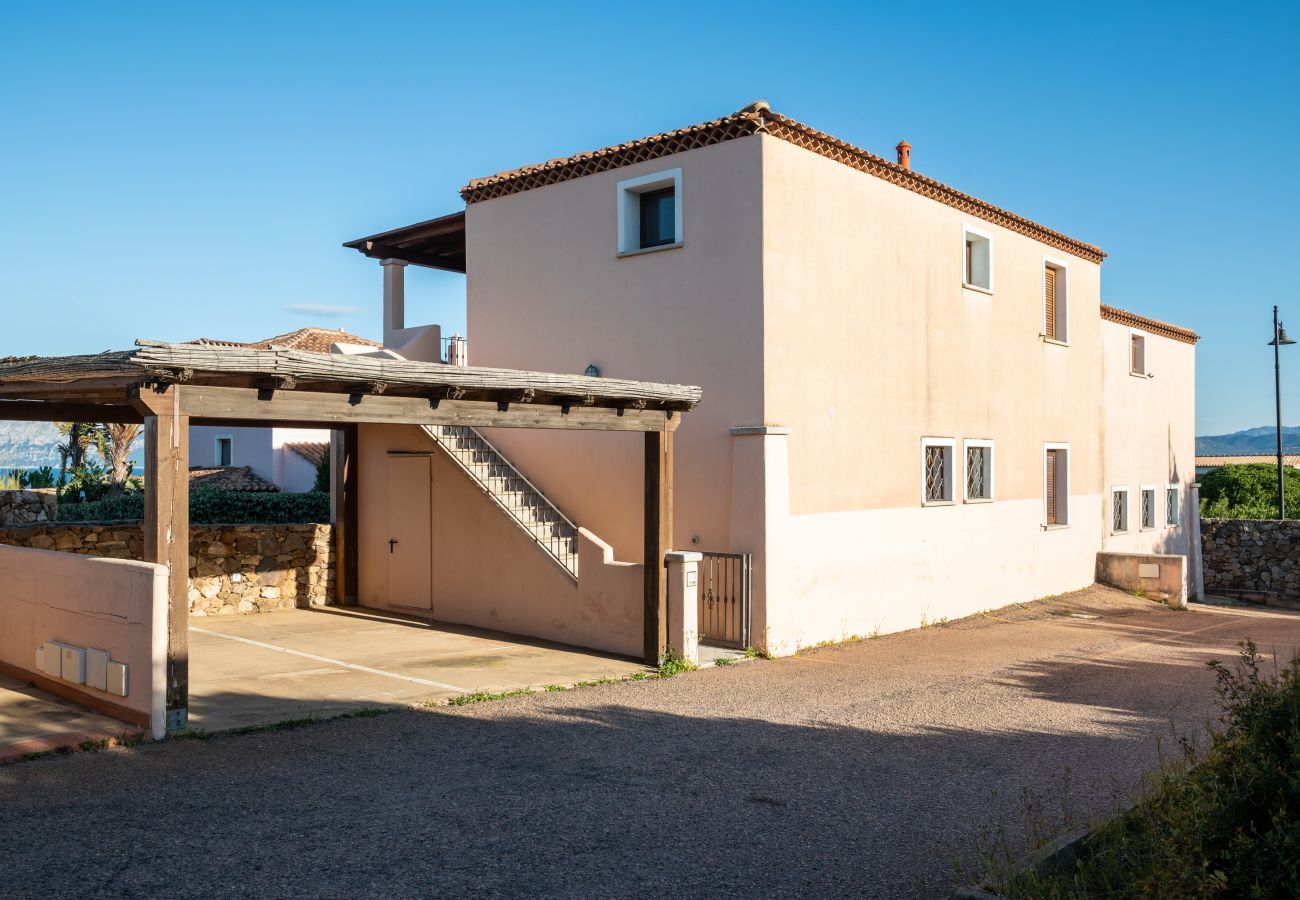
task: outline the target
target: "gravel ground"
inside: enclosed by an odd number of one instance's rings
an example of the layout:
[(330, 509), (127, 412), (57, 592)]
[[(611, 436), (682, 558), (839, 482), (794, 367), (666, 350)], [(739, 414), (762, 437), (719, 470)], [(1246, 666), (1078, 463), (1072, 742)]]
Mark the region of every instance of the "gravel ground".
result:
[(1092, 590), (922, 630), (772, 661), (756, 661), (654, 681), (592, 687), (469, 706), (329, 722), (295, 730), (187, 741), (29, 761), (0, 768), (0, 894), (6, 897), (119, 896), (366, 897), (532, 895), (560, 897), (659, 895), (944, 896), (972, 870), (984, 835), (1001, 824), (1023, 842), (1023, 792), (1044, 798), (1044, 817), (1060, 819), (1062, 803), (1085, 818), (1103, 813), (1134, 789), (1172, 733), (1195, 733), (1214, 712), (1208, 658), (1228, 658), (1243, 635), (1285, 654), (1300, 643), (1300, 614), (1211, 607), (1180, 613), (1106, 589)]

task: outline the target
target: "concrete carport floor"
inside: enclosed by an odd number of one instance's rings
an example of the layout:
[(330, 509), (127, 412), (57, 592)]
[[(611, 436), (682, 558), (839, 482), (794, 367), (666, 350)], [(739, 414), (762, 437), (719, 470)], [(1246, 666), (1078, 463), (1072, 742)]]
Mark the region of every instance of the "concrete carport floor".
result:
[(190, 625), (190, 726), (196, 730), (216, 731), (341, 712), (357, 708), (407, 706), (481, 691), (498, 692), (625, 676), (647, 669), (642, 663), (615, 656), (506, 634), (359, 608), (274, 611), (256, 615), (191, 618)]

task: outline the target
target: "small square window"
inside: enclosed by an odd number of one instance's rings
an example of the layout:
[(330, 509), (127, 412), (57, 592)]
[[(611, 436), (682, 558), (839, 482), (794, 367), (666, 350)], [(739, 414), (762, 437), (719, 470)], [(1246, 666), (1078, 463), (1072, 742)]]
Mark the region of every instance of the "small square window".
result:
[(1166, 488), (1166, 500), (1165, 509), (1167, 526), (1178, 526), (1180, 519), (1180, 493), (1178, 485), (1171, 485)]
[(952, 503), (953, 499), (953, 491), (954, 441), (950, 439), (941, 439), (925, 438), (922, 443), (922, 451), (923, 503), (928, 505)]
[(969, 440), (965, 442), (966, 486), (966, 501), (992, 500), (994, 496), (994, 450), (992, 441), (981, 441)]
[(1147, 368), (1145, 336), (1135, 332), (1130, 337), (1130, 370), (1133, 375), (1147, 376)]
[(1047, 444), (1044, 453), (1044, 522), (1047, 527), (1061, 527), (1069, 524), (1069, 445), (1059, 444)]
[(1155, 529), (1156, 517), (1156, 489), (1152, 487), (1143, 487), (1140, 492), (1140, 529), (1145, 530)]
[(1129, 488), (1112, 488), (1112, 533), (1123, 533), (1129, 531)]
[(966, 226), (963, 231), (964, 250), (963, 265), (963, 285), (971, 287), (986, 291), (992, 291), (991, 235)]
[(683, 242), (681, 196), (682, 170), (678, 168), (620, 181), (617, 186), (618, 240), (617, 248), (619, 256), (640, 254), (644, 252), (681, 246)]

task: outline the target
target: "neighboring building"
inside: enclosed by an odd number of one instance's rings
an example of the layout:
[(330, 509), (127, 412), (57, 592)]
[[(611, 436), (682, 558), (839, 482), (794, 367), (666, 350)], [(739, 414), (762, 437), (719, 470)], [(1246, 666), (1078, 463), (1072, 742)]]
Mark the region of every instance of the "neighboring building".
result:
[[(897, 630), (1088, 586), (1100, 551), (1188, 553), (1188, 488), (1194, 477), (1194, 333), (1102, 304), (1100, 249), (955, 190), (912, 170), (906, 142), (891, 162), (757, 105), (715, 121), (472, 181), (462, 190), (466, 210), (347, 244), (383, 263), (387, 344), (416, 359), (418, 349), (404, 320), (403, 266), (413, 264), (466, 273), (469, 332), (477, 364), (700, 384), (704, 400), (676, 432), (675, 545), (681, 549), (752, 554), (752, 644), (779, 655), (825, 640)], [(414, 487), (393, 458), (432, 444), (413, 430), (384, 426), (362, 429), (361, 603), (613, 649), (618, 643), (570, 634), (548, 622), (546, 577), (512, 555), (493, 554), (490, 514), (473, 507), (484, 494), (451, 487), (456, 467), (439, 460), (432, 469), (434, 525), (417, 532), (432, 573), (414, 601), (395, 599), (391, 539), (404, 528), (394, 505)], [(640, 436), (500, 430), (483, 433), (555, 509), (610, 544), (617, 559), (641, 561)]]
[[(190, 464), (191, 468), (248, 467), (257, 475), (286, 492), (306, 492), (314, 488), (318, 463), (328, 446), (331, 432), (319, 429), (193, 426), (190, 433)], [(189, 343), (214, 347), (251, 347), (261, 349), (283, 348), (328, 353), (335, 349), (351, 353), (378, 347), (377, 342), (338, 330), (311, 327), (250, 343), (201, 338)]]
[[(1276, 466), (1277, 460), (1276, 454), (1251, 454), (1249, 455), (1202, 455), (1196, 457), (1196, 472), (1198, 477), (1227, 465), (1250, 465), (1259, 464)], [(1294, 454), (1283, 454), (1283, 464), (1288, 467), (1300, 469), (1300, 455)]]

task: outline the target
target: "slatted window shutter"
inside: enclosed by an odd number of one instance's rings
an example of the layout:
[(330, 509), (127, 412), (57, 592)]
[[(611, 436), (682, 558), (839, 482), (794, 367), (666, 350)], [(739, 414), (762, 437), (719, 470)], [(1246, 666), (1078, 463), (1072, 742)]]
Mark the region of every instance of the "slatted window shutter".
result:
[(1057, 515), (1057, 487), (1056, 483), (1058, 450), (1050, 449), (1046, 451), (1045, 473), (1046, 521), (1048, 525), (1058, 524)]
[(973, 242), (969, 240), (965, 240), (965, 282), (968, 284), (973, 284)]
[(1056, 304), (1056, 270), (1050, 266), (1045, 266), (1045, 292), (1044, 296), (1045, 308), (1045, 334), (1048, 339), (1058, 340)]

